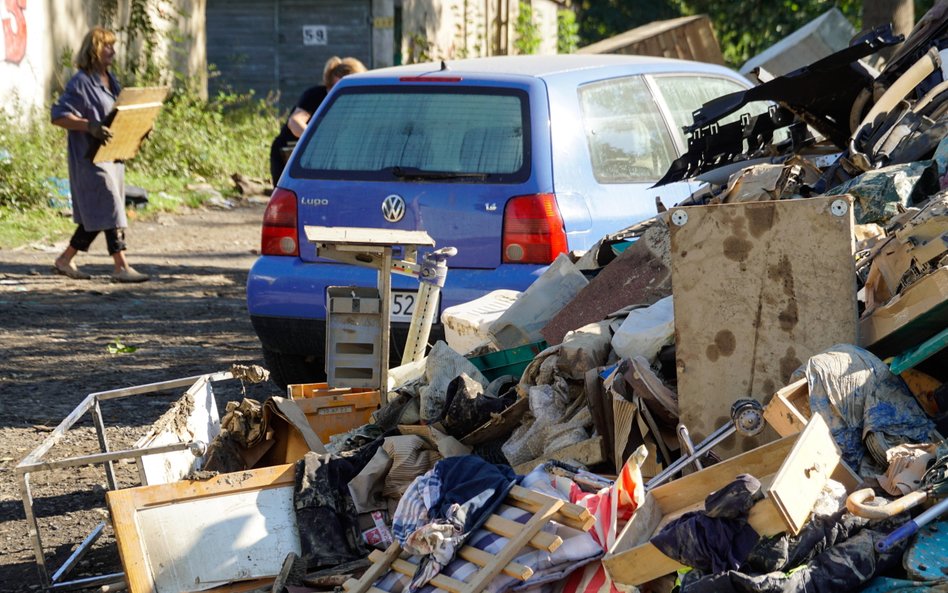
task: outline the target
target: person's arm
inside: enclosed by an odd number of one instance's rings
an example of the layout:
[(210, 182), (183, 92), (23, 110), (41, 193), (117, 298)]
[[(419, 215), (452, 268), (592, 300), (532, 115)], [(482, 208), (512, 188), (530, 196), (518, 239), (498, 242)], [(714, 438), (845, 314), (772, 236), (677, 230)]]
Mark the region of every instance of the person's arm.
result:
[(53, 124), (70, 131), (89, 132), (89, 120), (77, 116), (70, 113), (52, 120)]
[(100, 122), (96, 122), (83, 118), (77, 116), (71, 113), (68, 113), (51, 121), (53, 124), (68, 130), (88, 133), (100, 141), (108, 141), (113, 135), (111, 130)]
[(287, 124), (288, 128), (295, 137), (299, 138), (305, 129), (308, 122), (312, 114), (300, 108), (296, 108), (289, 117)]
[(83, 108), (87, 103), (84, 93), (80, 90), (80, 83), (76, 75), (70, 80), (63, 94), (51, 110), (51, 123), (70, 131), (86, 132), (101, 141), (108, 141), (112, 136), (111, 130), (100, 122), (94, 121), (81, 115), (90, 111)]

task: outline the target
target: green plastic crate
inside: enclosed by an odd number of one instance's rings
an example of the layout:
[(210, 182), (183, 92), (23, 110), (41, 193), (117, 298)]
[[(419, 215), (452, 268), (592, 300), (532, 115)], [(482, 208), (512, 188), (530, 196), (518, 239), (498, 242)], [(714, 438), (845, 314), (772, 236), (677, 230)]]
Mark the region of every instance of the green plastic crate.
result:
[(504, 375), (512, 375), (519, 378), (529, 364), (537, 354), (548, 347), (547, 343), (542, 340), (526, 345), (470, 358), (471, 363), (480, 370), (488, 380), (493, 380)]

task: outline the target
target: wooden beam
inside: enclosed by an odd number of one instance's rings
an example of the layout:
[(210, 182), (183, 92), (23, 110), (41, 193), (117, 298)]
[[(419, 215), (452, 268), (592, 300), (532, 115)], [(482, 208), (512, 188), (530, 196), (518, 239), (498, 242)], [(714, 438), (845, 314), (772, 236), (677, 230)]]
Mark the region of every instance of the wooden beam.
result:
[(562, 500), (546, 497), (548, 502), (525, 524), (522, 531), (516, 536), (508, 541), (500, 553), (495, 556), (491, 563), (480, 570), (467, 585), (462, 593), (479, 593), (517, 556), (534, 535), (542, 529), (566, 503)]

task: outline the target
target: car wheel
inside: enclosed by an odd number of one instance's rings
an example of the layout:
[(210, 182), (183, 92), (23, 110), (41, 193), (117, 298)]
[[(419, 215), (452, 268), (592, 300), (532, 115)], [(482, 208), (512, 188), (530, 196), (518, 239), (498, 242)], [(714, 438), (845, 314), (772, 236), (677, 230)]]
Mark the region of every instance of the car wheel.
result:
[(285, 390), (287, 385), (294, 384), (324, 382), (326, 378), (322, 358), (314, 355), (306, 356), (281, 353), (263, 347), (263, 357), (269, 371), (271, 381), (277, 385), (281, 390)]

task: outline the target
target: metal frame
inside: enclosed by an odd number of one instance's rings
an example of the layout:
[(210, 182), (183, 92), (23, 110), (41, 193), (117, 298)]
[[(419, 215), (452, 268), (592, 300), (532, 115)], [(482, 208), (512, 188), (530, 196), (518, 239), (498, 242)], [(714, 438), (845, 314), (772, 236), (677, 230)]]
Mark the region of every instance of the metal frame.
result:
[[(89, 577), (68, 581), (64, 580), (105, 530), (106, 522), (100, 523), (76, 548), (60, 567), (50, 576), (37, 519), (33, 509), (33, 500), (29, 479), (31, 473), (86, 465), (103, 464), (109, 490), (118, 490), (112, 462), (127, 459), (139, 461), (144, 456), (187, 450), (199, 456), (204, 453), (206, 444), (196, 441), (117, 451), (110, 450), (100, 403), (104, 401), (138, 395), (149, 394), (187, 387), (189, 392), (210, 383), (235, 378), (231, 372), (225, 371), (106, 391), (91, 393), (63, 420), (43, 442), (29, 453), (15, 468), (22, 498), (29, 535), (33, 544), (40, 581), (44, 590), (66, 590), (92, 587), (124, 581), (124, 572)], [(74, 457), (53, 461), (44, 461), (44, 457), (87, 412), (91, 412), (101, 453)], [(147, 483), (139, 462), (139, 477), (143, 484)]]

